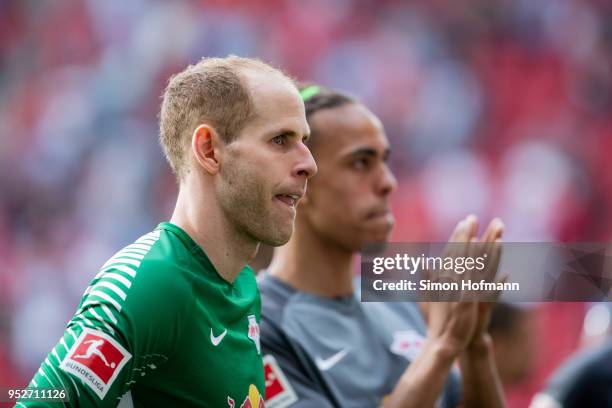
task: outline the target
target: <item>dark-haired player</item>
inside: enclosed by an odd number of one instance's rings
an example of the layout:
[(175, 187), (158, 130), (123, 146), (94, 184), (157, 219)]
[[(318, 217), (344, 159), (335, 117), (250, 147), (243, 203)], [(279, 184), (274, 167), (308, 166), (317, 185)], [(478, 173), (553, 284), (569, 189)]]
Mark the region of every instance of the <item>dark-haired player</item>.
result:
[[(426, 322), (416, 303), (360, 303), (354, 287), (354, 257), (367, 242), (386, 242), (393, 226), (393, 218), (389, 206), (389, 197), (396, 187), (396, 181), (386, 163), (390, 148), (381, 123), (365, 106), (349, 96), (316, 86), (309, 86), (301, 90), (312, 135), (309, 146), (317, 162), (319, 173), (310, 183), (308, 192), (300, 203), (294, 234), (288, 244), (275, 250), (272, 263), (259, 281), (262, 298), (262, 345), (265, 355), (267, 407), (376, 407), (383, 404), (392, 407), (477, 406), (492, 408), (503, 406), (502, 392), (494, 365), (490, 339), (485, 330), (491, 306), (464, 302), (443, 302), (426, 304)], [(450, 240), (466, 243), (475, 238), (478, 229), (476, 217), (467, 217), (457, 227)], [(492, 242), (501, 236), (502, 223), (495, 219), (485, 233), (483, 239)], [(457, 359), (462, 362), (463, 391), (453, 365)]]

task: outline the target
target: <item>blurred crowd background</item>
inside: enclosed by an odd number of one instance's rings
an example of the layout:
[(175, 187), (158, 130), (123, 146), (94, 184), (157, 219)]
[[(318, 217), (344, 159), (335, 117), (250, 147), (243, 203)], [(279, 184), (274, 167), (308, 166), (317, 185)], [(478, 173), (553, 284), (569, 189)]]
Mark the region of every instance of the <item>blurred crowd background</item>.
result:
[[(108, 256), (171, 215), (177, 187), (157, 143), (160, 96), (169, 76), (203, 57), (233, 54), (260, 58), (286, 70), (290, 75), (354, 93), (381, 117), (392, 145), (391, 164), (401, 186), (392, 201), (397, 220), (394, 241), (445, 241), (456, 221), (472, 212), (484, 221), (495, 215), (505, 219), (507, 241), (608, 241), (612, 235), (612, 86), (612, 2), (605, 0), (475, 0), (461, 1), (301, 0), (195, 1), (4, 0), (0, 2), (0, 385), (24, 385), (62, 333), (88, 282)], [(529, 343), (524, 375), (506, 384), (511, 407), (524, 407), (555, 367), (584, 343), (586, 303), (557, 303), (526, 307), (530, 327), (515, 340)], [(594, 331), (605, 321), (600, 312)]]

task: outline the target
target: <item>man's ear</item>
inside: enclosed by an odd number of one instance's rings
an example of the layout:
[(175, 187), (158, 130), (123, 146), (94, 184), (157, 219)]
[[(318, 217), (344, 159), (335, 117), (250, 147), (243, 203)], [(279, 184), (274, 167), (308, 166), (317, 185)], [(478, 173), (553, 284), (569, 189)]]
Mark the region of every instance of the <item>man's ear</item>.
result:
[(214, 128), (206, 124), (200, 124), (194, 131), (192, 136), (191, 145), (194, 156), (198, 163), (204, 170), (210, 174), (216, 174), (219, 170), (219, 160), (217, 148), (220, 141), (219, 137)]

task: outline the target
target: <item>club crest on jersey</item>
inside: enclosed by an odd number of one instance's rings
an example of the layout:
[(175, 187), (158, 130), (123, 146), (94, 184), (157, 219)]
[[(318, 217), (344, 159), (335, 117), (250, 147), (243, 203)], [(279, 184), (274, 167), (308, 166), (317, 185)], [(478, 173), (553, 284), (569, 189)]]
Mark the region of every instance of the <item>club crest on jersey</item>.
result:
[(396, 354), (403, 356), (410, 360), (414, 360), (420, 352), (424, 341), (423, 337), (415, 331), (411, 330), (407, 331), (398, 331), (394, 333), (393, 342), (391, 346), (391, 351)]
[(132, 358), (131, 354), (114, 339), (108, 335), (99, 331), (88, 328), (85, 328), (67, 354), (60, 366), (62, 370), (80, 379), (86, 384), (102, 399), (103, 399), (117, 376), (123, 367)]
[(248, 330), (248, 336), (255, 344), (257, 351), (258, 354), (260, 354), (260, 328), (258, 323), (257, 323), (255, 315), (249, 315), (248, 318), (249, 323)]
[(298, 401), (298, 397), (275, 359), (272, 355), (265, 355), (263, 359), (264, 366), (266, 405), (269, 408), (285, 408)]

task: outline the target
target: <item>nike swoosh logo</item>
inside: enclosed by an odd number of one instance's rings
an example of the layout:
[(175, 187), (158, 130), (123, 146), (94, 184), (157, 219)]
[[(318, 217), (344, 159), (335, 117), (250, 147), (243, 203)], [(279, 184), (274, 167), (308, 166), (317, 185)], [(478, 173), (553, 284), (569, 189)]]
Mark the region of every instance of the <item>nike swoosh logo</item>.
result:
[(227, 329), (224, 330), (220, 335), (215, 337), (213, 334), (213, 332), (212, 327), (210, 333), (210, 338), (212, 343), (214, 346), (218, 346), (219, 344), (223, 339), (227, 333)]
[(325, 359), (320, 358), (322, 357), (317, 357), (315, 360), (316, 365), (321, 371), (325, 371), (331, 369), (335, 365), (343, 358), (345, 357), (348, 352), (348, 349), (344, 349)]

